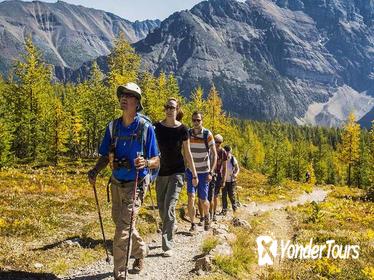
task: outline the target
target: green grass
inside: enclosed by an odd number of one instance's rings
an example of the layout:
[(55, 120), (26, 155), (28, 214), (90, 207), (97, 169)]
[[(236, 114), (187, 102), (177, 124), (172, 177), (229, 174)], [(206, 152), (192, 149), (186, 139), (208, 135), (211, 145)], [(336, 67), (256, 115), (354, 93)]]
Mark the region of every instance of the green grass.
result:
[(366, 279), (374, 279), (374, 207), (373, 202), (363, 200), (365, 194), (363, 190), (355, 188), (329, 186), (324, 188), (329, 189), (330, 193), (325, 201), (319, 204), (313, 203), (295, 207), (287, 207), (287, 212), (294, 237), (293, 243), (307, 244), (312, 237), (314, 244), (320, 244), (330, 239), (334, 239), (337, 244), (343, 244), (360, 245), (360, 255), (358, 259), (341, 260), (324, 258), (315, 260), (282, 260), (279, 266), (273, 266), (259, 270), (257, 264), (257, 247), (255, 240), (258, 236), (267, 233), (271, 233), (276, 230), (272, 224), (271, 213), (267, 212), (258, 216), (242, 216), (251, 224), (252, 230), (247, 230), (230, 227), (230, 231), (237, 235), (237, 239), (231, 244), (234, 254), (230, 257), (217, 257), (213, 260), (217, 270), (210, 275), (199, 278), (207, 280), (220, 279), (251, 279), (255, 273), (258, 279), (280, 280), (287, 279)]
[[(0, 267), (12, 270), (53, 273), (57, 275), (64, 275), (68, 269), (73, 269), (88, 264), (105, 257), (100, 228), (92, 186), (87, 181), (86, 172), (94, 163), (79, 164), (62, 164), (57, 167), (32, 168), (28, 166), (20, 166), (16, 168), (4, 169), (0, 172), (0, 245), (2, 249), (0, 253)], [(106, 184), (109, 177), (103, 176), (98, 178), (97, 188), (106, 236), (108, 240), (112, 239), (114, 232), (114, 226), (111, 220), (111, 204), (106, 202)], [(137, 227), (139, 231), (143, 236), (156, 231), (154, 218), (159, 213), (148, 210), (143, 207), (140, 212)], [(86, 244), (80, 248), (76, 247), (63, 247), (58, 243), (72, 237), (78, 237)], [(40, 263), (44, 266), (40, 270), (34, 267), (34, 263)], [(145, 205), (151, 205), (149, 195), (146, 196)], [(42, 248), (49, 245), (48, 249)]]
[(210, 235), (204, 239), (202, 245), (202, 250), (204, 253), (208, 253), (216, 247), (219, 243), (219, 239), (215, 236)]
[(253, 172), (242, 168), (240, 174), (238, 181), (238, 186), (242, 187), (238, 190), (241, 203), (247, 203), (252, 201), (259, 202), (271, 202), (280, 200), (284, 200), (291, 201), (304, 192), (310, 193), (314, 187), (310, 184), (306, 184), (289, 180), (285, 180), (285, 182), (280, 185), (274, 186), (269, 184), (266, 176), (262, 174)]
[(293, 270), (298, 275), (303, 275), (312, 279), (356, 279), (373, 279), (374, 255), (374, 207), (373, 202), (362, 200), (365, 196), (364, 191), (356, 188), (340, 187), (332, 187), (327, 199), (325, 202), (319, 204), (317, 209), (313, 203), (288, 209), (289, 213), (294, 216), (298, 224), (298, 229), (296, 242), (304, 243), (312, 238), (317, 245), (331, 239), (335, 240), (337, 244), (356, 244), (360, 245), (360, 257), (356, 260), (338, 260), (325, 258), (315, 261), (310, 261), (288, 262), (286, 265)]

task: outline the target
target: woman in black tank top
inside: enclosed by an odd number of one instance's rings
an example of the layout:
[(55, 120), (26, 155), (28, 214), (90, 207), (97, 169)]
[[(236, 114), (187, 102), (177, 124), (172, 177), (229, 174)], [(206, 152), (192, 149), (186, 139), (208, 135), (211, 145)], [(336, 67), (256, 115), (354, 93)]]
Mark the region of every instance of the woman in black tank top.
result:
[(155, 123), (155, 131), (161, 155), (160, 160), (160, 170), (156, 182), (156, 188), (158, 208), (162, 222), (162, 247), (165, 257), (171, 257), (173, 254), (172, 245), (173, 247), (173, 237), (176, 226), (175, 209), (184, 181), (185, 165), (185, 159), (194, 177), (193, 182), (195, 186), (198, 184), (197, 174), (190, 149), (189, 141), (188, 130), (180, 121), (183, 115), (178, 101), (174, 98), (170, 98), (164, 106), (165, 112), (165, 119), (159, 122)]

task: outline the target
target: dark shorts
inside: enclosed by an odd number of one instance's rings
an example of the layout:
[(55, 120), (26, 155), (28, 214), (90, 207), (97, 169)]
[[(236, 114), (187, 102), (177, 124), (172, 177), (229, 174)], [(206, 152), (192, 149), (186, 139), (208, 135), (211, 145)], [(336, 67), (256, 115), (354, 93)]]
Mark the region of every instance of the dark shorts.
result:
[[(203, 200), (207, 200), (208, 198), (208, 192), (209, 186), (208, 181), (207, 183), (209, 173), (198, 173), (198, 180), (199, 180), (197, 188), (197, 192), (198, 198), (202, 199)], [(196, 192), (196, 188), (193, 186), (192, 181), (192, 174), (190, 170), (188, 169), (186, 170), (187, 186), (187, 192), (190, 193), (194, 193)]]
[(221, 187), (222, 182), (222, 178), (220, 174), (219, 174), (210, 182), (209, 187), (208, 200), (211, 201), (214, 194), (214, 197), (218, 197)]

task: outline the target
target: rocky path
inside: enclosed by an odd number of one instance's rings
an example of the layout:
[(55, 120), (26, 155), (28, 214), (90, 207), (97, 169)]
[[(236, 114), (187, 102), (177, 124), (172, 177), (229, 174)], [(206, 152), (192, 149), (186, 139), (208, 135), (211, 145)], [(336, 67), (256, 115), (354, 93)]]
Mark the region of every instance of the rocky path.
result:
[[(173, 257), (165, 258), (162, 256), (161, 241), (160, 235), (151, 236), (149, 241), (149, 254), (145, 261), (145, 269), (139, 274), (130, 274), (128, 279), (189, 279), (193, 277), (191, 273), (195, 266), (193, 259), (201, 253), (201, 245), (204, 238), (210, 232), (204, 232), (202, 227), (198, 227), (198, 233), (193, 236), (188, 233), (189, 223), (181, 221), (178, 225), (178, 231), (175, 237), (175, 248)], [(253, 214), (269, 211), (273, 211), (278, 218), (274, 220), (274, 228), (279, 230), (279, 234), (289, 234), (286, 222), (281, 222), (287, 218), (281, 215), (285, 219), (278, 219), (279, 215), (276, 210), (282, 209), (288, 206), (294, 206), (304, 204), (312, 201), (319, 202), (323, 201), (327, 195), (326, 191), (319, 189), (315, 189), (312, 193), (300, 195), (295, 201), (291, 202), (254, 203), (254, 202), (241, 208), (244, 213)], [(113, 279), (112, 274), (112, 265), (107, 263), (103, 260), (86, 267), (80, 268), (79, 270), (71, 271), (67, 277), (61, 278), (66, 280), (81, 279), (93, 280), (108, 279)], [(217, 224), (213, 224), (212, 227), (219, 226), (219, 220)], [(232, 218), (227, 215), (226, 219)], [(132, 266), (133, 259), (130, 263)]]

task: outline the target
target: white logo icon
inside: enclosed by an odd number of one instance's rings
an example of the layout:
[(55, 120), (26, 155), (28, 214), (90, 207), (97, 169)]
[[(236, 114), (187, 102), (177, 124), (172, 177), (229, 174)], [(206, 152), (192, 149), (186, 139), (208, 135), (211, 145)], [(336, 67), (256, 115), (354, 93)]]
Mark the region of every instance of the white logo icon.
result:
[(256, 240), (258, 251), (258, 262), (259, 266), (268, 265), (273, 265), (274, 260), (277, 255), (277, 240), (272, 239), (270, 236), (259, 236)]

